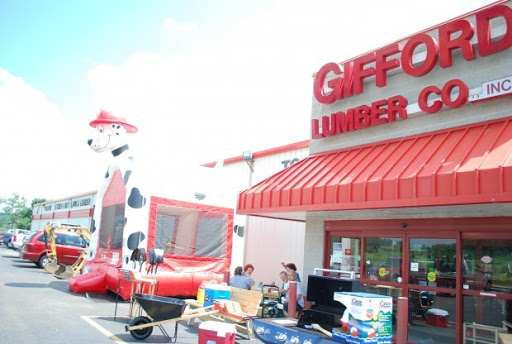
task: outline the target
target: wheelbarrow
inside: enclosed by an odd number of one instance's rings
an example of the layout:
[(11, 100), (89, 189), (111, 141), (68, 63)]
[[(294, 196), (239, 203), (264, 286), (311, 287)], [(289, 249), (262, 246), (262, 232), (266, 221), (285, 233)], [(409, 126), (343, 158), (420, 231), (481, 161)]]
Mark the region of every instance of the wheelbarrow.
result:
[[(138, 340), (143, 340), (149, 337), (152, 333), (154, 325), (159, 327), (162, 333), (169, 343), (176, 343), (177, 339), (178, 321), (183, 320), (210, 315), (219, 312), (216, 310), (210, 310), (213, 306), (195, 309), (186, 311), (187, 303), (180, 299), (144, 294), (133, 293), (132, 296), (148, 316), (140, 316), (135, 318), (131, 321), (130, 326), (126, 326), (125, 330), (130, 332), (133, 337)], [(172, 337), (166, 332), (162, 325), (169, 322), (175, 322), (175, 329)]]

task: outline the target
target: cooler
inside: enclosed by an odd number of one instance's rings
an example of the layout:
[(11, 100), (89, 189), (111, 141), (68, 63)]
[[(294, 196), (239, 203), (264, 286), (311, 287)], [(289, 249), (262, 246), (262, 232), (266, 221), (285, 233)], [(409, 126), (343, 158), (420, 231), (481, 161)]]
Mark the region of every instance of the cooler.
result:
[(198, 289), (197, 298), (197, 302), (203, 306), (204, 306), (204, 299), (205, 289), (208, 283), (208, 282), (203, 281), (199, 287)]
[(221, 284), (210, 284), (205, 287), (204, 298), (204, 307), (212, 305), (214, 300), (229, 300), (230, 296), (230, 288), (227, 284), (223, 283)]
[(440, 327), (446, 327), (448, 326), (448, 322), (449, 314), (447, 311), (439, 309), (434, 308), (427, 310), (426, 317), (426, 322), (428, 325)]
[(236, 328), (234, 324), (232, 324), (214, 321), (207, 321), (200, 324), (199, 329), (199, 339), (198, 344), (235, 344)]

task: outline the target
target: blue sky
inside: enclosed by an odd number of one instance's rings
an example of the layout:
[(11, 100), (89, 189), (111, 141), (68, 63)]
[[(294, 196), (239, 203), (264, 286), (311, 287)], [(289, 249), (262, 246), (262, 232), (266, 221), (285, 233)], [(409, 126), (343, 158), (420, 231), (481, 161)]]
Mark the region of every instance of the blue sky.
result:
[(102, 107), (123, 115), (140, 130), (132, 142), (152, 183), (163, 192), (162, 196), (173, 198), (173, 187), (169, 181), (170, 174), (183, 175), (203, 163), (235, 156), (246, 150), (257, 151), (308, 139), (312, 91), (312, 74), (327, 62), (339, 62), (490, 3), (484, 0), (383, 1), (369, 0), (364, 2), (267, 0), (251, 1), (230, 0), (148, 1), (27, 1), (3, 0), (0, 4), (0, 99), (0, 138), (3, 166), (0, 170), (0, 197), (8, 197), (15, 191), (30, 200), (34, 197), (59, 198), (96, 189), (108, 162), (108, 156), (99, 157), (87, 147), (86, 142), (92, 131), (88, 124)]
[[(2, 2), (0, 16), (0, 40), (3, 50), (0, 66), (15, 75), (22, 76), (26, 82), (35, 88), (43, 90), (49, 99), (63, 106), (63, 112), (76, 113), (75, 103), (84, 101), (83, 97), (88, 97), (87, 101), (94, 101), (91, 96), (87, 76), (88, 70), (98, 64), (121, 64), (131, 55), (141, 53), (175, 54), (181, 51), (189, 51), (218, 35), (224, 35), (229, 27), (237, 25), (237, 17), (226, 15), (228, 9), (236, 10), (239, 15), (247, 15), (251, 10), (250, 2), (234, 1), (89, 1), (14, 1), (8, 0)], [(191, 25), (189, 27), (177, 28), (175, 33), (165, 29), (165, 20), (170, 18), (179, 23)], [(198, 23), (201, 23), (201, 34), (198, 34)]]

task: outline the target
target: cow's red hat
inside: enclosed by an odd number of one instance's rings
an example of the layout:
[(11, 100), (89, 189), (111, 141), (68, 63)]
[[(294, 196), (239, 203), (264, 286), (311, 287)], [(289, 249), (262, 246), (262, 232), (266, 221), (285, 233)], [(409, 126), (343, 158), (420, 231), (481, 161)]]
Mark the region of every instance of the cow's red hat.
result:
[(109, 112), (105, 110), (100, 110), (100, 112), (95, 120), (91, 121), (90, 124), (91, 127), (96, 127), (97, 124), (119, 124), (123, 125), (126, 129), (128, 133), (136, 133), (138, 130), (138, 128), (126, 122), (126, 121), (125, 117), (121, 116), (116, 116)]

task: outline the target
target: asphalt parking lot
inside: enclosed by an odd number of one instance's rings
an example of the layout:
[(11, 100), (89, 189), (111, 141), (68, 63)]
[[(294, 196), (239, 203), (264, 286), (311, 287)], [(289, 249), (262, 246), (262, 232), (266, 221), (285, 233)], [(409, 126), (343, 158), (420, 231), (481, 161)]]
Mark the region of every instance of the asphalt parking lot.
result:
[[(3, 313), (0, 319), (0, 344), (27, 343), (40, 343), (65, 344), (78, 343), (167, 343), (167, 340), (158, 328), (154, 328), (153, 333), (147, 339), (140, 341), (132, 337), (124, 328), (131, 321), (128, 316), (129, 302), (123, 301), (118, 302), (116, 311), (116, 294), (94, 295), (73, 294), (69, 289), (67, 282), (56, 278), (34, 264), (20, 259), (17, 252), (0, 245), (0, 305)], [(177, 343), (198, 343), (199, 327), (201, 321), (196, 319), (190, 326), (184, 320), (178, 323)], [(175, 322), (164, 323), (164, 328), (170, 336), (174, 334)], [(237, 334), (236, 343), (263, 343), (257, 340), (251, 341)]]

